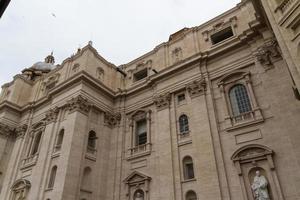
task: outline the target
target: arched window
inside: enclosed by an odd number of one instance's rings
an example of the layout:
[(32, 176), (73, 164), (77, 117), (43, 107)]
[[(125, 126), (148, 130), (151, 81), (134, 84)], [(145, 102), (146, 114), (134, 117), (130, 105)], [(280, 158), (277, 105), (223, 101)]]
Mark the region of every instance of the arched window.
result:
[(144, 191), (140, 189), (139, 189), (137, 190), (136, 190), (134, 194), (134, 198), (133, 199), (135, 200), (144, 199)]
[(88, 140), (87, 148), (90, 149), (96, 149), (96, 141), (97, 137), (95, 132), (94, 131), (90, 131), (89, 133)]
[(191, 157), (190, 156), (186, 156), (183, 160), (183, 167), (184, 179), (186, 180), (193, 179), (194, 177), (194, 172), (193, 161)]
[(64, 134), (64, 129), (63, 129), (59, 132), (56, 144), (56, 148), (59, 149), (61, 148), (63, 142)]
[(191, 190), (192, 191), (188, 191), (186, 194), (186, 200), (197, 200), (197, 196), (195, 192)]
[(56, 178), (57, 166), (53, 166), (51, 171), (49, 180), (48, 184), (48, 188), (50, 189), (54, 187), (55, 179)]
[(241, 84), (237, 84), (230, 89), (229, 94), (230, 100), (233, 116), (238, 116), (242, 114), (250, 112), (252, 110), (249, 98), (246, 87), (245, 86)]
[(39, 147), (42, 134), (42, 132), (38, 132), (35, 137), (34, 142), (31, 153), (31, 155), (35, 155), (38, 151)]
[(92, 171), (90, 167), (85, 167), (83, 173), (81, 184), (81, 189), (88, 190), (86, 191), (91, 191), (91, 185)]
[(189, 132), (189, 126), (188, 117), (184, 114), (179, 117), (179, 122), (180, 134), (185, 134)]

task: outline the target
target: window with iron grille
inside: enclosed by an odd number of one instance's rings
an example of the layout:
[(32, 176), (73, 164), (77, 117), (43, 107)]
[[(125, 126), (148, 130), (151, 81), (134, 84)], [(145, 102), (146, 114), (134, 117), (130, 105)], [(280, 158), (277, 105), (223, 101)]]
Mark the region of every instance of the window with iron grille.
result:
[(248, 94), (245, 86), (241, 84), (238, 84), (231, 88), (229, 94), (232, 111), (234, 116), (238, 116), (244, 113), (250, 112), (252, 110)]
[(185, 134), (185, 133), (189, 132), (189, 125), (188, 118), (187, 116), (183, 114), (183, 116), (182, 114), (179, 118), (179, 124), (180, 132), (181, 134)]

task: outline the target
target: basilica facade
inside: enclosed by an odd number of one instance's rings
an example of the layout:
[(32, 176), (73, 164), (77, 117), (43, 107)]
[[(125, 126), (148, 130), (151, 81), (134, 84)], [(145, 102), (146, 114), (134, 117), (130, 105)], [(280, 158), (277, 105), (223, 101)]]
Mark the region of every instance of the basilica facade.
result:
[(90, 43), (57, 65), (52, 54), (13, 77), (13, 81), (3, 85), (0, 98), (0, 200), (197, 200), (300, 200), (300, 94), (300, 0), (243, 0), (236, 7), (197, 27), (185, 28), (171, 35), (168, 41), (158, 45), (150, 52), (124, 65), (116, 66), (103, 58)]

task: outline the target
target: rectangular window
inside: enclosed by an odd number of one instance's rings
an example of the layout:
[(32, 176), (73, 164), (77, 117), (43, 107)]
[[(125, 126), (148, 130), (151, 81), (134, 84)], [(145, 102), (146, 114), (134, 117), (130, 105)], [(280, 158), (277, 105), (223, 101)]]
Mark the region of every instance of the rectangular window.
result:
[(231, 27), (228, 27), (224, 29), (212, 35), (211, 34), (211, 38), (212, 44), (216, 44), (225, 40), (233, 36), (234, 35)]
[(187, 174), (187, 179), (193, 179), (194, 177), (193, 163), (190, 163), (186, 164), (186, 171), (187, 169), (186, 174), (187, 172), (186, 176)]
[(138, 81), (143, 79), (147, 77), (148, 76), (148, 72), (147, 69), (147, 68), (140, 71), (135, 73), (134, 76), (134, 81)]
[(142, 145), (147, 143), (147, 123), (146, 119), (142, 119), (144, 120), (137, 121), (136, 124), (136, 146)]

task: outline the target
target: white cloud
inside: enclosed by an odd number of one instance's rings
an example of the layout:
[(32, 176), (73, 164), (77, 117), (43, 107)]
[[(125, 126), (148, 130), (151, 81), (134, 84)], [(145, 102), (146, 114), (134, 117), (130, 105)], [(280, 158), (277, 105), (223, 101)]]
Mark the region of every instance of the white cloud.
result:
[(57, 63), (60, 63), (66, 58), (76, 51), (79, 46), (84, 47), (90, 39), (92, 40), (99, 53), (109, 61), (117, 65), (128, 62), (152, 49), (157, 45), (167, 40), (169, 35), (184, 27), (190, 27), (199, 25), (210, 19), (235, 6), (241, 0), (212, 0), (208, 1), (198, 0), (84, 0), (86, 1), (78, 0), (16, 0), (11, 2), (6, 11), (0, 20), (0, 85), (11, 80), (14, 75), (18, 73), (23, 69), (30, 66), (34, 63), (42, 60), (53, 50)]

